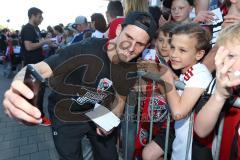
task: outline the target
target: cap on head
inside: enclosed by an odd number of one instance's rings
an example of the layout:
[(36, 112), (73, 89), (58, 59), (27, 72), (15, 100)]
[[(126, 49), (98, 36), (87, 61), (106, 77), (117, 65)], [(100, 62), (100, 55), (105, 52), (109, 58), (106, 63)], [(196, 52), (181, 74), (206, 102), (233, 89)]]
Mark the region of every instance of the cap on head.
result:
[(76, 31), (73, 27), (73, 23), (70, 23), (66, 25), (67, 26), (63, 28), (66, 30)]
[(122, 24), (123, 27), (127, 25), (134, 25), (138, 27), (139, 27), (145, 31), (146, 31), (150, 38), (151, 39), (153, 39), (155, 36), (157, 28), (154, 18), (148, 13), (144, 12), (130, 12)]
[(75, 28), (77, 24), (86, 24), (87, 22), (87, 18), (84, 16), (78, 16), (78, 18), (77, 16), (73, 25), (73, 28)]

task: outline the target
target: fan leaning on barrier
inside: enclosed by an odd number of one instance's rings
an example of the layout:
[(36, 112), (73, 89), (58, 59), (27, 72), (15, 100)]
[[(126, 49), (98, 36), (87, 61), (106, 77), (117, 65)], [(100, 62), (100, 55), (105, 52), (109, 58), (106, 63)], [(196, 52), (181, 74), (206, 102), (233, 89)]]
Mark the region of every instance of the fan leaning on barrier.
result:
[[(144, 71), (137, 71), (137, 73), (134, 73), (140, 78), (144, 78), (152, 80), (154, 85), (157, 83), (155, 82), (166, 85), (169, 85), (160, 78), (162, 77), (157, 74), (153, 73)], [(224, 118), (221, 118), (220, 123), (218, 130), (217, 140), (215, 146), (216, 147), (213, 152), (213, 158), (216, 160), (220, 159), (219, 158), (220, 149), (222, 137), (223, 128), (224, 122)], [(194, 115), (194, 109), (191, 113), (190, 118), (189, 130), (188, 135), (186, 153), (187, 156), (188, 154), (192, 136), (193, 125), (194, 123), (193, 119)], [(170, 112), (168, 112), (167, 121), (167, 126), (165, 142), (164, 159), (165, 160), (167, 160), (168, 144), (169, 135), (170, 123)], [(185, 86), (184, 82), (177, 80), (174, 82), (175, 84), (176, 89), (180, 90), (184, 90)], [(152, 128), (153, 118), (150, 118), (150, 127), (149, 142), (152, 138)], [(136, 127), (139, 127), (139, 124), (140, 118), (138, 118), (138, 126)], [(167, 86), (166, 88), (171, 89), (171, 86)], [(140, 95), (138, 98), (138, 102), (139, 101), (142, 101), (140, 100)], [(150, 113), (151, 117), (153, 116), (153, 112)], [(138, 106), (138, 111), (140, 110), (140, 106)], [(154, 89), (153, 91), (153, 96), (154, 94)], [(152, 97), (151, 101), (154, 99)], [(234, 106), (235, 107), (239, 108), (240, 107)], [(206, 89), (209, 90), (210, 88)], [(184, 158), (187, 159), (187, 157)], [(152, 105), (151, 103), (149, 104)]]
[[(136, 72), (128, 73), (129, 78), (130, 77), (134, 77), (145, 78), (151, 80), (153, 80), (153, 87), (154, 87), (156, 83), (164, 84), (166, 87), (167, 91), (171, 90), (171, 85), (167, 83), (162, 80), (160, 75), (158, 74), (153, 73), (140, 70)], [(169, 111), (169, 107), (166, 106), (167, 110), (168, 108), (167, 117), (167, 126), (165, 142), (164, 159), (165, 160), (167, 160), (168, 146), (169, 133), (170, 125), (170, 120), (171, 114)], [(150, 116), (150, 126), (149, 141), (153, 140), (152, 139), (152, 132), (154, 119), (153, 118), (153, 109), (151, 109)], [(137, 123), (137, 130), (139, 130), (140, 118), (140, 104), (141, 98), (139, 94), (138, 96), (138, 107), (137, 114), (138, 112)], [(185, 86), (184, 82), (177, 80), (176, 79), (175, 84), (176, 88), (179, 90), (183, 90)], [(193, 111), (192, 113), (190, 127), (191, 129), (189, 130), (192, 130), (193, 120)], [(189, 133), (188, 140), (188, 147), (190, 147), (191, 133)], [(150, 105), (153, 105), (152, 101), (154, 101), (154, 96), (152, 96), (151, 100)], [(140, 85), (138, 91), (140, 93), (141, 92)], [(154, 90), (153, 88), (152, 93), (153, 91), (152, 95), (155, 95)], [(188, 148), (187, 151), (189, 150)], [(151, 106), (150, 108), (152, 108)]]

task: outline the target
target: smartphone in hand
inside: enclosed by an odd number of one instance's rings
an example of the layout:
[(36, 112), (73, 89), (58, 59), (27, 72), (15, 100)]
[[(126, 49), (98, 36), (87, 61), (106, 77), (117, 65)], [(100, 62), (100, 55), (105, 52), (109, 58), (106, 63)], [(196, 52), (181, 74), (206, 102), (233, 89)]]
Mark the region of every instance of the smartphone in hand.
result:
[(165, 20), (168, 20), (169, 18), (170, 15), (171, 17), (171, 11), (165, 11), (161, 13), (163, 14), (162, 15)]
[(158, 63), (163, 64), (167, 65), (167, 64), (163, 57), (157, 54), (156, 50), (154, 49), (145, 49), (142, 54), (142, 60), (149, 60), (156, 61), (157, 58), (157, 62), (160, 62)]
[(27, 67), (24, 79), (24, 84), (25, 84), (33, 91), (34, 95), (35, 96), (31, 99), (27, 99), (30, 104), (31, 102), (31, 104), (39, 109), (42, 115), (43, 125), (49, 125), (46, 123), (50, 123), (50, 121), (44, 116), (43, 107), (43, 102), (45, 87), (45, 79), (36, 71), (32, 65), (27, 65)]

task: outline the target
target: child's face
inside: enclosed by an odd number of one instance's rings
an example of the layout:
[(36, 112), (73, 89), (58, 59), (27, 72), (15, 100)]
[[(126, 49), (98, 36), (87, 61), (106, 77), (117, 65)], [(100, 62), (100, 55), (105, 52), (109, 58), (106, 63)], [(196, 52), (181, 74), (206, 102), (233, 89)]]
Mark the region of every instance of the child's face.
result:
[(196, 38), (190, 36), (185, 34), (181, 34), (177, 35), (173, 35), (172, 37), (171, 44), (171, 48), (170, 57), (171, 65), (175, 70), (181, 69), (182, 73), (186, 72), (187, 70), (195, 64), (202, 58), (204, 53), (201, 51), (197, 51), (196, 48), (197, 42)]
[(230, 54), (224, 59), (224, 63), (228, 63), (229, 60), (233, 59), (235, 60), (234, 64), (233, 64), (228, 72), (228, 75), (230, 80), (233, 79), (239, 78), (240, 77), (236, 77), (234, 74), (237, 70), (239, 73), (240, 69), (240, 42), (236, 43), (227, 43), (224, 47), (230, 51)]
[(49, 31), (46, 36), (46, 38), (52, 38), (52, 35)]
[(170, 52), (169, 36), (169, 35), (167, 32), (166, 35), (161, 31), (160, 31), (157, 39), (156, 40), (156, 48), (159, 54), (164, 57), (168, 57)]
[(60, 33), (56, 30), (54, 30), (54, 34), (56, 35)]
[(172, 3), (171, 7), (171, 11), (172, 19), (173, 17), (174, 21), (179, 22), (183, 22), (187, 20), (188, 20), (190, 12), (191, 12), (192, 8), (187, 1), (188, 0), (174, 0)]

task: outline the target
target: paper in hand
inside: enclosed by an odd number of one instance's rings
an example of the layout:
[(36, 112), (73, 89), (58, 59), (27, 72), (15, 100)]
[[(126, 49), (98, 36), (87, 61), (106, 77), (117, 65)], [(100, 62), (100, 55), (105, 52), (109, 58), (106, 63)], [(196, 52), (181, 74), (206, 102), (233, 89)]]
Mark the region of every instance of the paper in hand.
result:
[(217, 25), (219, 23), (223, 22), (222, 12), (221, 12), (220, 8), (216, 8), (216, 9), (210, 11), (212, 12), (216, 15), (214, 15), (214, 20), (213, 18), (212, 23), (208, 24), (211, 25)]
[(95, 123), (106, 131), (108, 132), (109, 131), (115, 127), (119, 126), (120, 120), (118, 117), (105, 107), (97, 103), (96, 102), (94, 109), (91, 111), (84, 114), (87, 116)]

